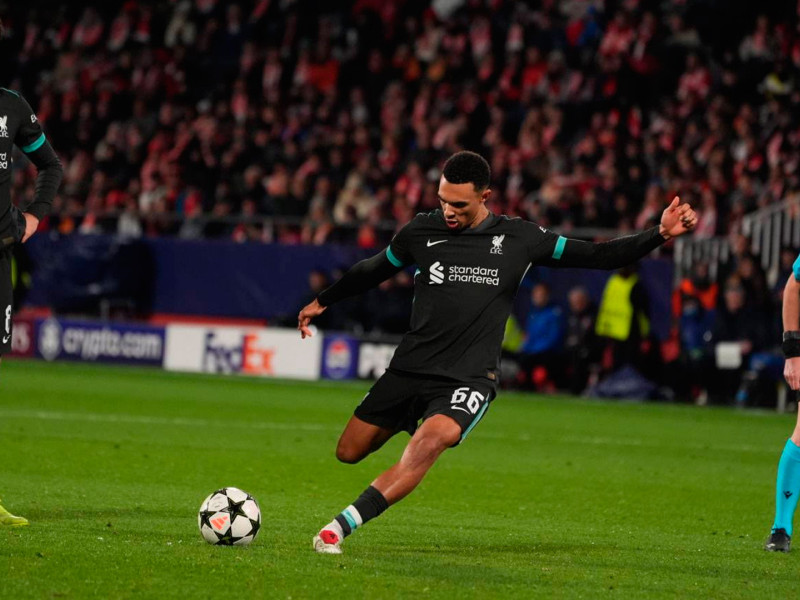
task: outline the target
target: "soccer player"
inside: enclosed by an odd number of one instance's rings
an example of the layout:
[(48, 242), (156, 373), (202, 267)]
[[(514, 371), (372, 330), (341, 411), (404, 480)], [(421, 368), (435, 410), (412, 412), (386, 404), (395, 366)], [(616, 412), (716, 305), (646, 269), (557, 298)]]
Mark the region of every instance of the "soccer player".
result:
[(698, 220), (694, 211), (676, 197), (663, 213), (660, 226), (644, 232), (598, 244), (565, 238), (525, 220), (492, 214), (485, 205), (490, 196), (490, 167), (484, 158), (472, 152), (457, 152), (446, 161), (439, 185), (440, 210), (418, 215), (398, 232), (386, 250), (355, 265), (300, 312), (297, 324), (303, 338), (311, 335), (310, 321), (332, 304), (351, 295), (361, 293), (411, 265), (417, 266), (411, 328), (397, 349), (386, 373), (375, 383), (345, 427), (335, 452), (339, 461), (356, 464), (401, 430), (412, 435), (399, 461), (376, 478), (368, 488), (315, 536), (312, 545), (317, 552), (339, 554), (341, 540), (412, 492), (443, 451), (462, 442), (483, 417), (497, 392), (498, 363), (505, 324), (520, 282), (530, 265), (615, 269), (639, 259), (669, 239), (691, 230)]
[[(2, 324), (0, 335), (0, 358), (11, 351), (12, 329), (12, 303), (13, 293), (11, 264), (13, 245), (26, 242), (35, 232), (41, 219), (49, 212), (62, 177), (62, 166), (55, 152), (47, 140), (35, 114), (27, 102), (16, 92), (0, 87), (0, 305)], [(34, 197), (23, 213), (12, 204), (10, 194), (12, 171), (11, 152), (15, 144), (33, 163), (38, 169)], [(23, 526), (29, 524), (25, 518), (13, 515), (0, 505), (0, 526)]]
[[(793, 527), (793, 517), (800, 493), (800, 404), (797, 423), (791, 436), (785, 444), (778, 466), (776, 486), (776, 511), (771, 533), (765, 545), (765, 550), (777, 552), (790, 552)], [(793, 272), (789, 277), (784, 289), (782, 317), (784, 330), (782, 347), (785, 357), (784, 376), (790, 388), (796, 391), (800, 388), (800, 255), (793, 264)]]

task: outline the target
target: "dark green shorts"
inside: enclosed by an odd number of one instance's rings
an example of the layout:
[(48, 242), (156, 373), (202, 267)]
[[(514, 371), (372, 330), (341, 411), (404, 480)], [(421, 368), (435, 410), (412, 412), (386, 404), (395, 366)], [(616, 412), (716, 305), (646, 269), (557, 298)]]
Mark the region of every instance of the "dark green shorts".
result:
[(449, 416), (457, 422), (461, 428), (461, 442), (482, 418), (496, 394), (496, 388), (490, 383), (475, 382), (463, 383), (446, 379), (388, 370), (376, 382), (359, 406), (355, 410), (355, 416), (368, 423), (396, 431), (408, 431), (412, 436), (420, 423), (433, 415), (442, 414)]

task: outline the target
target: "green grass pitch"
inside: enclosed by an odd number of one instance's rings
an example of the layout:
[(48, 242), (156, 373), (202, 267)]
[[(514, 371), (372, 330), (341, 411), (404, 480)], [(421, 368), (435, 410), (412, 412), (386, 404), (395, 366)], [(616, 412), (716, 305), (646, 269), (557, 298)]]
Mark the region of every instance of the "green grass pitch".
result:
[[(332, 452), (341, 429), (368, 386), (364, 384), (308, 383), (172, 374), (154, 370), (6, 361), (0, 369), (0, 494), (9, 509), (30, 519), (30, 528), (0, 530), (0, 598), (613, 598), (797, 598), (800, 591), (800, 548), (790, 555), (768, 554), (761, 549), (772, 519), (775, 469), (781, 449), (793, 426), (794, 416), (684, 406), (597, 402), (567, 398), (501, 394), (465, 444), (446, 453), (415, 493), (347, 540), (343, 556), (314, 555), (310, 540), (319, 527), (352, 501), (376, 475), (397, 459), (408, 437), (400, 436), (356, 467), (337, 463)], [(245, 548), (208, 546), (199, 536), (195, 513), (206, 494), (227, 484), (243, 488), (259, 500), (265, 525), (255, 543)]]

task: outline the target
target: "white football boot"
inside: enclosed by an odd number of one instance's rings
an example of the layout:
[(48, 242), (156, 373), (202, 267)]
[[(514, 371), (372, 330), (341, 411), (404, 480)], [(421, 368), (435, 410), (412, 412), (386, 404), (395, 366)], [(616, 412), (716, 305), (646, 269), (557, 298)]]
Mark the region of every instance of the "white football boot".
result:
[(340, 539), (339, 535), (329, 529), (322, 529), (313, 539), (313, 545), (314, 549), (317, 553), (330, 554), (342, 554), (342, 550), (340, 546), (342, 540)]

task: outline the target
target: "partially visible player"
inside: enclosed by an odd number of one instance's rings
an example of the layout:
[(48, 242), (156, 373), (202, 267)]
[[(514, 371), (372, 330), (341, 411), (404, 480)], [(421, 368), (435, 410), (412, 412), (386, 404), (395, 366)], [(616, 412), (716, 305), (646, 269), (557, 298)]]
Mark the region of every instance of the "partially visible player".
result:
[(438, 191), (441, 209), (417, 216), (396, 235), (386, 250), (357, 264), (299, 313), (298, 328), (304, 338), (311, 334), (309, 322), (336, 301), (365, 291), (411, 265), (417, 266), (411, 328), (397, 349), (386, 373), (376, 382), (348, 422), (338, 444), (335, 456), (345, 463), (356, 463), (375, 451), (400, 430), (409, 432), (412, 437), (398, 462), (376, 478), (363, 494), (320, 530), (312, 542), (316, 552), (339, 554), (342, 539), (410, 493), (445, 450), (461, 443), (483, 417), (497, 393), (498, 363), (505, 326), (520, 282), (531, 265), (614, 269), (636, 261), (669, 239), (692, 230), (698, 219), (690, 206), (675, 198), (662, 214), (660, 225), (645, 232), (597, 244), (566, 238), (526, 220), (491, 214), (485, 204), (490, 195), (490, 167), (486, 160), (473, 152), (459, 152), (450, 157), (444, 165)]
[[(0, 358), (11, 351), (12, 329), (12, 303), (13, 293), (11, 264), (13, 245), (26, 242), (35, 232), (40, 221), (50, 210), (63, 173), (60, 161), (49, 143), (35, 114), (29, 105), (19, 93), (0, 87)], [(28, 157), (38, 170), (34, 199), (22, 212), (12, 204), (10, 193), (12, 174), (12, 151), (14, 144)], [(0, 526), (23, 526), (29, 524), (25, 518), (13, 515), (0, 505)]]
[[(800, 494), (800, 402), (798, 408), (798, 419), (791, 437), (785, 444), (778, 466), (776, 486), (776, 511), (771, 533), (765, 545), (765, 551), (790, 552), (793, 527), (793, 518)], [(796, 392), (800, 387), (800, 255), (793, 264), (793, 271), (784, 287), (782, 316), (784, 332), (782, 345), (785, 358), (784, 376), (790, 388)]]

